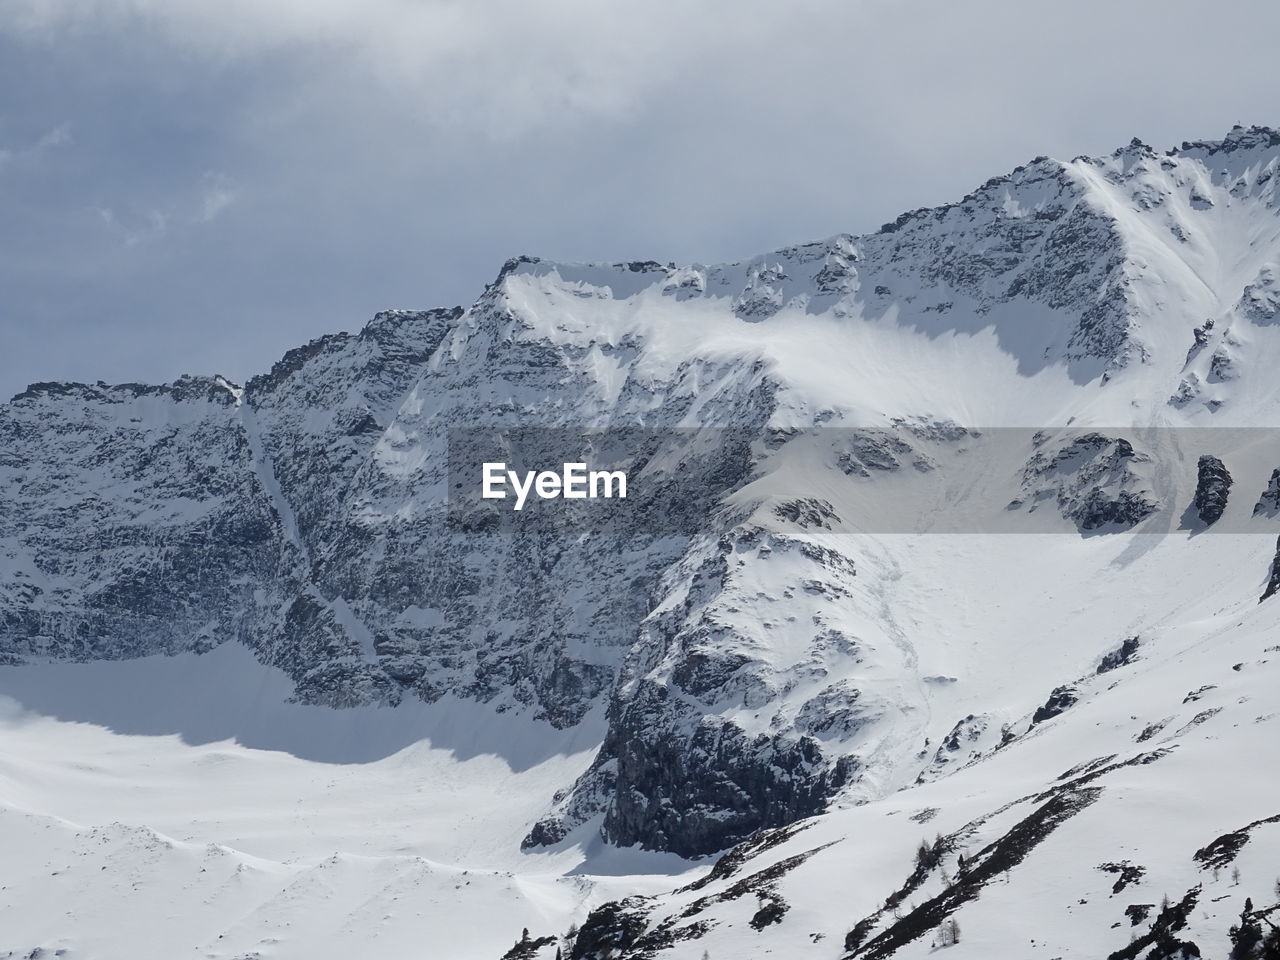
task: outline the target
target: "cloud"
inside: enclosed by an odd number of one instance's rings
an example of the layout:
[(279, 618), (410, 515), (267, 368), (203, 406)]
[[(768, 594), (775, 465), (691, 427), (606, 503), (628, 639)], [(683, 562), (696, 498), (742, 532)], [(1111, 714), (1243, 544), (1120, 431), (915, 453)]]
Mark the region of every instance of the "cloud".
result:
[(130, 215), (123, 215), (110, 207), (95, 204), (92, 211), (107, 231), (126, 247), (133, 247), (145, 242), (158, 240), (167, 234), (171, 217), (169, 213), (161, 210), (153, 209)]
[(188, 197), (162, 208), (130, 209), (123, 211), (115, 207), (101, 203), (93, 204), (91, 210), (98, 220), (124, 247), (134, 247), (144, 243), (170, 238), (174, 227), (189, 229), (211, 223), (223, 214), (235, 201), (237, 193), (233, 183), (226, 175), (215, 171), (205, 173), (198, 188)]
[(599, 0), (0, 0), (0, 203), (21, 248), (0, 261), (0, 335), (23, 326), (0, 353), (0, 395), (36, 378), (166, 379), (190, 370), (216, 370), (238, 379), (266, 368), (286, 348), (332, 330), (356, 327), (377, 308), (468, 304), (508, 256), (524, 253), (563, 259), (721, 261), (835, 233), (869, 231), (908, 208), (946, 202), (1033, 156), (1105, 152), (1137, 135), (1157, 146), (1223, 134), (1233, 122), (1275, 122), (1271, 39), (1280, 29), (1280, 5), (1259, 0), (1227, 0), (1212, 18), (1189, 0), (1028, 4), (1011, 0), (658, 0), (631, 4)]
[(39, 160), (51, 149), (72, 142), (69, 125), (64, 123), (52, 128), (29, 143), (18, 147), (0, 148), (0, 172), (8, 165), (29, 165)]
[(281, 55), (318, 57), (335, 73), (355, 72), (378, 85), (386, 96), (409, 96), (420, 119), (473, 129), (495, 138), (508, 138), (566, 114), (590, 117), (620, 114), (710, 53), (762, 47), (805, 8), (824, 5), (802, 0), (783, 5), (762, 0), (738, 0), (733, 4), (656, 1), (640, 4), (607, 3), (596, 0), (493, 0), (465, 3), (452, 0), (224, 0), (216, 5), (199, 0), (2, 0), (0, 18), (14, 33), (49, 38), (60, 34), (109, 29), (154, 29), (190, 55), (221, 64)]
[(205, 175), (199, 209), (194, 218), (196, 223), (209, 223), (222, 214), (236, 199), (236, 191), (230, 180), (223, 174), (216, 172), (210, 172)]
[(64, 123), (54, 128), (43, 135), (29, 148), (29, 152), (37, 156), (51, 148), (72, 142), (69, 125)]

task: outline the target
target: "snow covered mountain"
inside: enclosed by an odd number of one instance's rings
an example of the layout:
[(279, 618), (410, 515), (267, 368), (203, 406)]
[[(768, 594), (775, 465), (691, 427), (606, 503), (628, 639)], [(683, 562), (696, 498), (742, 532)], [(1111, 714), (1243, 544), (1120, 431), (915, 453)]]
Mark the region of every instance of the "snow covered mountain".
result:
[[(140, 956), (407, 956), (422, 936), (450, 957), (518, 957), (910, 957), (956, 937), (956, 957), (1179, 956), (1225, 957), (1247, 894), (1260, 911), (1274, 904), (1280, 824), (1274, 767), (1277, 602), (1280, 483), (1280, 211), (1280, 132), (1252, 126), (1161, 154), (1136, 141), (1106, 158), (1037, 159), (946, 207), (913, 211), (867, 236), (843, 235), (728, 265), (575, 265), (513, 259), (469, 309), (380, 313), (361, 333), (317, 339), (240, 388), (220, 377), (187, 377), (165, 387), (35, 383), (0, 413), (0, 689), (13, 699), (0, 752), (0, 829), (18, 854), (22, 897), (0, 912), (0, 949)], [(506, 532), (451, 523), (451, 437), (537, 427), (544, 438), (609, 433), (701, 438), (697, 457), (667, 463), (650, 448), (622, 452), (649, 503), (684, 505), (677, 522)], [(279, 813), (176, 812), (224, 769), (246, 776), (259, 763), (268, 804), (321, 804), (298, 829)], [(113, 925), (125, 869), (149, 912), (202, 919), (141, 948)], [(171, 805), (140, 802), (102, 781), (141, 776), (160, 734)], [(464, 827), (462, 808), (495, 789), (484, 819)], [(95, 908), (52, 914), (36, 907), (69, 896)], [(416, 896), (432, 902), (408, 918), (390, 902)], [(67, 791), (101, 792), (101, 805), (67, 801)], [(224, 785), (219, 803), (253, 804)]]

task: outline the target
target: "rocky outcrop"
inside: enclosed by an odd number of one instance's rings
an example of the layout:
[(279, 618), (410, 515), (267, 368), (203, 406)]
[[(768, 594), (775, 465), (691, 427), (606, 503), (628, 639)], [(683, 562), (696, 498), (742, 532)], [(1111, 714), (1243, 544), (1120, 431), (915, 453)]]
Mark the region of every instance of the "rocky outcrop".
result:
[(1280, 469), (1275, 469), (1272, 474), (1266, 488), (1255, 505), (1253, 511), (1254, 516), (1274, 517), (1280, 513)]
[(1145, 472), (1150, 461), (1146, 455), (1138, 453), (1127, 439), (1092, 432), (1068, 439), (1035, 454), (1027, 463), (1022, 476), (1023, 497), (1013, 505), (1034, 511), (1043, 503), (1051, 501), (1063, 517), (1073, 522), (1081, 532), (1130, 529), (1155, 512), (1160, 506)]
[(1211, 455), (1203, 455), (1199, 458), (1197, 484), (1193, 502), (1196, 512), (1202, 523), (1209, 525), (1216, 523), (1224, 513), (1233, 481), (1229, 471), (1220, 459)]
[(59, 384), (36, 384), (0, 410), (0, 553), (5, 574), (0, 581), (0, 648), (11, 662), (26, 658), (115, 659), (209, 648), (231, 638), (257, 648), (282, 625), (279, 611), (295, 588), (300, 557), (284, 532), (285, 523), (238, 407), (238, 389), (219, 378), (184, 378), (168, 386)]
[(1077, 703), (1079, 699), (1078, 691), (1072, 686), (1064, 685), (1054, 689), (1044, 704), (1035, 711), (1031, 719), (1032, 726), (1037, 725), (1058, 716)]
[[(603, 820), (604, 835), (615, 843), (676, 852), (692, 858), (717, 852), (763, 828), (780, 826), (821, 811), (830, 797), (853, 778), (858, 766), (854, 757), (829, 757), (815, 738), (748, 733), (736, 724), (707, 718), (695, 728), (692, 736), (670, 736), (647, 725), (653, 712), (641, 706), (611, 726), (601, 753), (616, 762), (617, 788)], [(648, 696), (663, 696), (656, 690)]]
[(1275, 324), (1280, 317), (1280, 271), (1271, 263), (1262, 268), (1254, 281), (1244, 287), (1237, 309), (1242, 315), (1255, 323), (1262, 325)]
[(1127, 638), (1115, 649), (1104, 655), (1096, 670), (1096, 674), (1100, 675), (1133, 663), (1138, 657), (1138, 653), (1141, 647), (1141, 641), (1139, 637), (1133, 636)]
[(1276, 554), (1271, 564), (1269, 575), (1268, 582), (1260, 601), (1264, 601), (1270, 598), (1280, 591), (1280, 540), (1278, 540)]
[(929, 763), (917, 777), (916, 782), (923, 783), (936, 779), (979, 757), (986, 751), (995, 747), (1000, 731), (994, 729), (990, 716), (969, 714), (956, 723), (942, 740)]
[[(849, 558), (829, 546), (743, 523), (711, 542), (694, 543), (683, 560), (664, 576), (660, 594), (624, 667), (610, 704), (608, 731), (596, 759), (552, 815), (537, 824), (526, 839), (526, 847), (557, 843), (577, 824), (599, 816), (605, 835), (614, 842), (702, 857), (768, 826), (777, 826), (818, 811), (861, 772), (861, 761), (851, 749), (861, 729), (881, 719), (885, 705), (823, 665), (856, 662), (863, 656), (857, 641), (834, 627), (850, 600), (857, 569)], [(759, 596), (749, 558), (766, 565), (783, 564), (789, 573), (776, 598), (796, 610), (811, 610), (812, 636), (797, 663), (780, 662), (761, 645), (773, 625), (747, 612), (771, 601)], [(732, 703), (760, 715), (775, 710), (783, 687), (810, 691), (793, 714), (779, 712), (754, 726), (716, 716)]]

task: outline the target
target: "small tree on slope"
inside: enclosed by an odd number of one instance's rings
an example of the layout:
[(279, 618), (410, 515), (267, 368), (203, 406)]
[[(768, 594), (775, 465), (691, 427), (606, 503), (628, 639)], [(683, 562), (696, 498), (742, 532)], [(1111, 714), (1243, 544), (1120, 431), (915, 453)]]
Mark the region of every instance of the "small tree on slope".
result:
[(1239, 923), (1230, 928), (1229, 935), (1232, 945), (1230, 960), (1255, 960), (1260, 954), (1263, 937), (1260, 921), (1253, 915), (1253, 904), (1250, 898), (1246, 899)]

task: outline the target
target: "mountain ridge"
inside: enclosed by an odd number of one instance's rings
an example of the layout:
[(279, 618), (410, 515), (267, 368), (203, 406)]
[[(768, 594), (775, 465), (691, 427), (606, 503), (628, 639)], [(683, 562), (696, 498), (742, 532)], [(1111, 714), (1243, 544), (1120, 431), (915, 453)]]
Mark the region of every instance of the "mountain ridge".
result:
[[(1078, 155), (1070, 161), (1060, 161), (1042, 154), (1006, 173), (992, 177), (959, 200), (930, 207), (919, 207), (906, 212), (872, 232), (864, 234), (839, 233), (823, 239), (805, 242), (754, 257), (720, 264), (720, 268), (738, 267), (784, 253), (822, 247), (833, 249), (840, 244), (898, 232), (908, 223), (930, 217), (938, 219), (979, 199), (984, 191), (1008, 185), (1019, 175), (1038, 166), (1058, 174), (1066, 173), (1073, 164), (1082, 163), (1099, 166), (1107, 159), (1185, 157), (1195, 154), (1211, 157), (1220, 154), (1234, 154), (1246, 149), (1280, 147), (1280, 129), (1262, 125), (1237, 125), (1221, 139), (1186, 141), (1161, 153), (1135, 137), (1127, 146), (1118, 148), (1107, 158)], [(454, 312), (460, 316), (465, 308), (453, 307), (421, 311), (394, 309), (380, 311), (356, 333), (324, 334), (298, 347), (290, 349), (268, 372), (251, 375), (245, 383), (271, 377), (276, 369), (302, 362), (313, 353), (363, 337), (397, 317), (419, 313)], [(520, 254), (507, 259), (485, 292), (500, 285), (504, 279), (525, 265), (541, 265), (552, 268), (611, 268), (635, 273), (664, 270), (677, 272), (682, 269), (672, 261), (664, 265), (655, 260), (607, 262), (581, 262), (552, 260), (527, 254)], [(166, 384), (119, 383), (60, 381), (34, 382), (10, 399), (9, 403), (23, 398), (29, 393), (69, 387), (135, 387), (148, 389), (175, 385), (185, 380), (216, 379), (222, 374), (184, 374)]]
[[(372, 949), (418, 950), (442, 929), (457, 956), (588, 960), (694, 960), (701, 955), (815, 957), (1034, 956), (1160, 960), (1226, 956), (1232, 927), (1269, 915), (1279, 837), (1268, 749), (1275, 741), (1276, 501), (1280, 275), (1280, 132), (1238, 126), (1221, 141), (1191, 141), (1163, 155), (1136, 141), (1104, 158), (1037, 159), (945, 206), (910, 212), (874, 234), (835, 236), (724, 265), (572, 264), (512, 257), (469, 308), (381, 311), (360, 331), (312, 339), (240, 386), (220, 376), (184, 376), (167, 385), (34, 383), (0, 411), (0, 724), (17, 745), (0, 757), (0, 821), (27, 914), (74, 891), (91, 919), (59, 918), (59, 947), (95, 956), (119, 947), (92, 925), (139, 901), (162, 937), (137, 939), (157, 960), (197, 940), (211, 957), (351, 955)], [(477, 437), (511, 444), (512, 458), (557, 464), (580, 436), (618, 438), (593, 449), (629, 468), (637, 496), (684, 521), (517, 528), (456, 524), (453, 455)], [(46, 948), (47, 927), (11, 914), (23, 956)]]
[[(202, 650), (234, 638), (294, 678), (301, 701), (339, 707), (458, 695), (565, 729), (604, 712), (598, 761), (555, 799), (527, 839), (531, 846), (558, 844), (590, 820), (612, 841), (700, 856), (822, 809), (833, 797), (912, 781), (924, 767), (894, 753), (934, 695), (919, 676), (910, 631), (890, 615), (892, 557), (860, 544), (817, 544), (799, 521), (760, 512), (714, 517), (692, 538), (635, 530), (620, 539), (566, 543), (547, 535), (500, 542), (449, 530), (445, 442), (450, 427), (726, 427), (761, 440), (798, 426), (890, 427), (893, 438), (837, 452), (841, 476), (899, 482), (903, 463), (962, 443), (965, 428), (1131, 422), (1135, 427), (1249, 420), (1271, 409), (1276, 393), (1257, 369), (1279, 345), (1266, 314), (1268, 265), (1280, 245), (1273, 194), (1280, 133), (1256, 126), (1162, 156), (1137, 142), (1103, 159), (1035, 160), (947, 205), (905, 214), (890, 228), (860, 237), (843, 234), (725, 265), (579, 264), (512, 257), (470, 308), (380, 312), (360, 333), (327, 335), (294, 350), (240, 388), (219, 377), (184, 377), (167, 386), (35, 384), (0, 410), (7, 512), (0, 514), (0, 655), (12, 661)], [(726, 440), (712, 455), (710, 499), (758, 488), (774, 460)], [(1145, 453), (1162, 475), (1134, 480), (1179, 490), (1168, 464), (1190, 453), (1172, 444)], [(809, 616), (778, 645), (768, 608), (784, 601)], [(1127, 518), (1125, 511), (1090, 502), (1076, 517)], [(1038, 490), (1083, 502), (1092, 485)], [(1210, 171), (1200, 157), (1231, 159)]]

